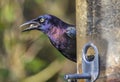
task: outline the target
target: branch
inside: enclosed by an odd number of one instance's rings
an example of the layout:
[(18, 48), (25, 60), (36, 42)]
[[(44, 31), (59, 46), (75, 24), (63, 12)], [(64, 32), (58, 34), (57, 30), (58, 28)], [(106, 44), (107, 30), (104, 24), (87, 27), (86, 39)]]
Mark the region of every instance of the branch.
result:
[(53, 76), (59, 71), (60, 71), (63, 66), (64, 62), (65, 61), (58, 62), (60, 61), (56, 60), (52, 62), (47, 68), (35, 75), (29, 77), (23, 80), (22, 82), (45, 82)]

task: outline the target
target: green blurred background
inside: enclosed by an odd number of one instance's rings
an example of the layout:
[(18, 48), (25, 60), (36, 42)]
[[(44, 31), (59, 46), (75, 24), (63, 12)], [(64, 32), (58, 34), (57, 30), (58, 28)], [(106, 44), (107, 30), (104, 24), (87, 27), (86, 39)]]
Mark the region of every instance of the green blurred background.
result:
[(64, 78), (64, 74), (73, 73), (77, 72), (76, 71), (76, 64), (70, 61), (65, 58), (52, 46), (51, 45), (47, 37), (42, 33), (38, 31), (32, 31), (24, 33), (21, 32), (21, 29), (19, 29), (19, 25), (40, 15), (47, 14), (51, 14), (56, 16), (68, 23), (73, 24), (75, 24), (75, 1), (73, 0), (0, 0), (0, 82), (65, 82)]

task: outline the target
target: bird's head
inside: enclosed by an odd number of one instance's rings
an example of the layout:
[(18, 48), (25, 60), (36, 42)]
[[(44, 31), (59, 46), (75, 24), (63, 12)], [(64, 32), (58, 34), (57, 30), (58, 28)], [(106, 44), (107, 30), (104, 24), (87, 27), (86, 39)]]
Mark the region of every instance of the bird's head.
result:
[(43, 15), (29, 21), (19, 26), (22, 27), (22, 28), (26, 26), (28, 26), (26, 28), (22, 30), (23, 32), (33, 30), (39, 30), (46, 33), (48, 31), (54, 26), (58, 26), (57, 25), (60, 21), (60, 19), (52, 15), (46, 14), (48, 15)]

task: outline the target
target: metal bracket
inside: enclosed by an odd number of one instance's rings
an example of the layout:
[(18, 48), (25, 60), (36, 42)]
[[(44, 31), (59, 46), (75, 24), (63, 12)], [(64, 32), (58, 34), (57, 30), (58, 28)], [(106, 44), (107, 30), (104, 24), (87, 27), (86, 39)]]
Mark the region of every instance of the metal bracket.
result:
[[(86, 82), (95, 82), (95, 81), (97, 78), (99, 74), (99, 58), (98, 51), (97, 47), (92, 43), (90, 42), (86, 44), (85, 45), (82, 50), (82, 72), (84, 73), (80, 74), (71, 74), (65, 75), (65, 79), (86, 79)], [(94, 53), (94, 58), (92, 60), (88, 60), (87, 53), (87, 51), (89, 47), (92, 47), (94, 49), (95, 55)]]

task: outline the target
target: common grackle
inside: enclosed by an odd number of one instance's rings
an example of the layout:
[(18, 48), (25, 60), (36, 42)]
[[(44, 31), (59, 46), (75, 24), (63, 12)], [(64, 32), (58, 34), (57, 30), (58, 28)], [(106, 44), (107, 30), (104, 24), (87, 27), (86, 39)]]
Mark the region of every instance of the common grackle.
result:
[(20, 27), (29, 26), (21, 31), (24, 31), (22, 32), (33, 30), (38, 30), (42, 32), (47, 35), (50, 41), (56, 49), (57, 49), (67, 58), (75, 62), (76, 62), (76, 29), (74, 25), (71, 25), (64, 22), (60, 19), (52, 15), (48, 14), (44, 15), (43, 15), (29, 21), (21, 25)]

